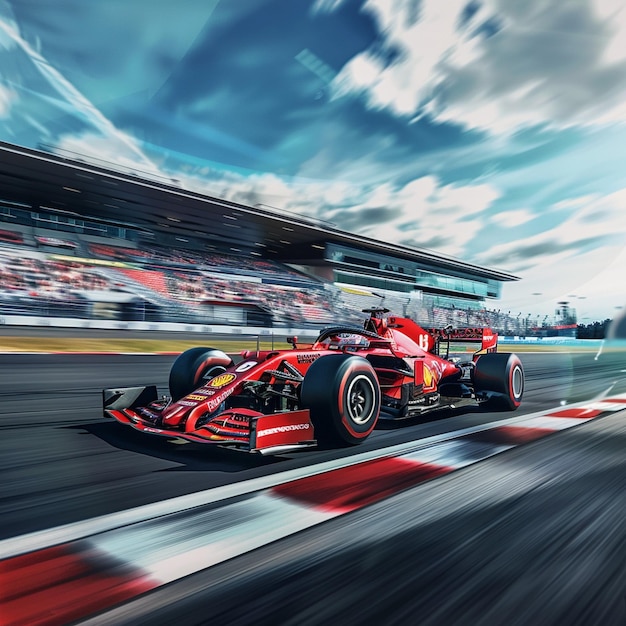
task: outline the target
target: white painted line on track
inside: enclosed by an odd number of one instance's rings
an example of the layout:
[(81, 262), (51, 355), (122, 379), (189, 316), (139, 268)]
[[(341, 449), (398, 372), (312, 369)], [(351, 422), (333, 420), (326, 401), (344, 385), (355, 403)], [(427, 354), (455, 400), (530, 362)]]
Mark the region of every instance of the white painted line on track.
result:
[(517, 447), (516, 445), (487, 445), (476, 442), (464, 442), (456, 440), (452, 440), (432, 445), (425, 449), (401, 455), (400, 458), (413, 460), (419, 463), (430, 464), (441, 463), (441, 459), (445, 459), (446, 466), (456, 469), (462, 468), (500, 453), (512, 448)]
[(596, 402), (589, 404), (587, 408), (592, 410), (609, 411), (618, 411), (626, 409), (626, 399), (624, 399), (623, 403), (617, 402), (612, 402), (602, 401)]
[[(340, 513), (310, 509), (273, 495), (265, 490), (244, 500), (228, 504), (227, 513), (221, 508), (193, 512), (176, 520), (164, 518), (155, 522), (147, 522), (134, 527), (119, 529), (93, 538), (88, 541), (99, 553), (114, 557), (123, 562), (129, 562), (163, 584), (173, 581), (242, 554), (340, 515)], [(206, 532), (197, 532), (203, 527)]]
[(534, 428), (551, 430), (553, 431), (564, 430), (580, 424), (590, 420), (598, 415), (594, 415), (587, 418), (553, 417), (549, 415), (537, 416), (519, 423), (515, 425), (522, 428)]

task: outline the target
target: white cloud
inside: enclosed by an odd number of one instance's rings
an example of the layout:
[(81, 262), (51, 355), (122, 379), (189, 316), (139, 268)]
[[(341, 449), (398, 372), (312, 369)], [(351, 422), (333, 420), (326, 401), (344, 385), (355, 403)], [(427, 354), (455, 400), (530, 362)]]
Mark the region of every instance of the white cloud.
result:
[(321, 12), (331, 12), (337, 8), (342, 4), (343, 0), (316, 0), (312, 8), (312, 13)]
[(502, 299), (497, 302), (497, 308), (536, 315), (552, 314), (559, 301), (568, 301), (571, 307), (576, 309), (579, 322), (585, 324), (615, 316), (618, 307), (626, 307), (626, 283), (624, 279), (624, 267), (626, 267), (626, 248), (621, 246), (609, 246), (604, 248), (572, 256), (562, 254), (524, 273), (521, 281), (503, 285)]
[(0, 5), (0, 49), (9, 50), (16, 46), (15, 41), (17, 36), (19, 38), (19, 29), (14, 19), (11, 8), (3, 2)]
[(626, 9), (622, 0), (582, 0), (578, 2), (553, 2), (549, 0), (515, 3), (505, 0), (484, 0), (470, 20), (460, 27), (467, 1), (422, 0), (417, 12), (411, 0), (368, 0), (363, 8), (375, 18), (385, 47), (400, 53), (390, 64), (371, 48), (351, 59), (339, 73), (334, 82), (335, 97), (362, 94), (371, 108), (391, 110), (395, 115), (418, 116), (427, 113), (439, 121), (459, 123), (468, 127), (499, 133), (510, 133), (522, 127), (543, 124), (561, 127), (626, 121)]
[[(4, 3), (0, 3), (0, 11), (3, 15), (0, 15), (0, 52), (7, 51), (17, 47), (16, 40), (19, 36), (19, 30), (13, 18), (10, 8)], [(17, 100), (17, 93), (6, 85), (0, 84), (0, 119), (4, 119), (9, 117), (13, 105)]]
[(0, 84), (0, 119), (9, 117), (13, 105), (17, 99), (17, 94), (12, 90)]
[(339, 228), (374, 239), (420, 248), (434, 248), (440, 253), (458, 257), (464, 255), (464, 248), (485, 226), (481, 215), (498, 197), (498, 191), (486, 184), (458, 186), (441, 184), (436, 178), (429, 176), (416, 179), (399, 188), (389, 182), (368, 187), (338, 183), (288, 181), (269, 174), (246, 177), (213, 175), (213, 182), (202, 181), (191, 178), (184, 179), (183, 185), (190, 188), (202, 185), (204, 191), (230, 200), (270, 206), (280, 211), (313, 217), (335, 224)]
[(602, 60), (607, 64), (623, 62), (626, 58), (626, 49), (624, 45), (624, 35), (626, 32), (626, 6), (622, 0), (593, 0), (593, 8), (596, 15), (607, 24), (608, 29), (612, 32), (612, 36), (607, 42), (602, 54)]
[[(584, 196), (555, 204), (551, 208), (553, 214), (545, 217), (559, 221), (555, 226), (535, 235), (514, 243), (496, 245), (477, 256), (477, 262), (489, 265), (494, 262), (521, 276), (521, 282), (504, 285), (502, 306), (516, 310), (528, 310), (532, 312), (549, 311), (558, 300), (571, 300), (570, 294), (586, 299), (577, 305), (588, 311), (589, 315), (603, 318), (613, 314), (613, 307), (626, 305), (626, 282), (624, 278), (626, 255), (626, 187), (614, 193), (601, 197)], [(541, 297), (531, 295), (541, 291)]]
[(55, 148), (61, 152), (66, 151), (73, 154), (81, 155), (87, 158), (93, 158), (98, 163), (105, 163), (107, 167), (127, 168), (142, 175), (147, 174), (157, 176), (163, 181), (164, 174), (145, 157), (137, 141), (128, 135), (116, 130), (114, 134), (104, 135), (94, 132), (88, 132), (80, 134), (66, 135), (60, 137)]
[[(443, 254), (459, 257), (463, 255), (464, 247), (483, 229), (482, 220), (476, 218), (498, 198), (498, 191), (486, 184), (458, 186), (441, 184), (435, 177), (427, 176), (413, 180), (400, 188), (390, 183), (376, 185), (372, 188), (362, 187), (357, 191), (354, 187), (332, 185), (328, 188), (322, 184), (304, 186), (285, 207), (290, 211), (301, 212), (331, 221), (346, 230), (375, 239), (420, 248), (432, 248)], [(307, 198), (308, 207), (303, 204), (303, 198)]]
[(558, 202), (552, 205), (553, 210), (569, 209), (576, 210), (581, 208), (594, 202), (598, 200), (598, 196), (592, 195), (586, 195), (573, 198), (569, 198)]
[(175, 174), (185, 188), (194, 189), (229, 200), (252, 204), (263, 204), (285, 214), (298, 214), (330, 222), (344, 230), (379, 240), (419, 248), (434, 248), (438, 253), (462, 258), (465, 246), (485, 227), (482, 214), (499, 196), (499, 192), (489, 184), (461, 185), (441, 185), (437, 178), (430, 176), (418, 178), (400, 187), (390, 183), (359, 186), (342, 182), (287, 180), (272, 174), (244, 175), (203, 170), (203, 178)]
[(490, 218), (490, 222), (506, 228), (514, 228), (522, 225), (532, 220), (536, 217), (532, 212), (526, 209), (504, 211), (495, 215)]
[(386, 45), (401, 52), (400, 56), (390, 65), (386, 65), (376, 53), (368, 50), (354, 57), (344, 67), (335, 79), (333, 86), (335, 98), (350, 93), (365, 93), (371, 108), (389, 108), (399, 115), (412, 115), (416, 113), (421, 103), (428, 98), (433, 89), (444, 77), (439, 70), (440, 63), (453, 49), (458, 40), (456, 28), (459, 13), (466, 4), (465, 0), (449, 0), (445, 3), (430, 0), (423, 2), (419, 14), (415, 15), (415, 3), (410, 0), (368, 0), (362, 9), (374, 15)]
[[(557, 222), (552, 228), (546, 227), (538, 234), (510, 243), (498, 244), (478, 255), (479, 262), (488, 263), (507, 257), (511, 259), (509, 269), (515, 272), (516, 266), (521, 267), (531, 264), (537, 266), (547, 262), (552, 262), (555, 253), (569, 249), (569, 256), (573, 256), (585, 250), (592, 240), (602, 241), (609, 238), (620, 239), (626, 243), (626, 187), (611, 194), (593, 199), (586, 196), (580, 199), (586, 203), (574, 211), (568, 210), (576, 201), (571, 199), (568, 206), (561, 202), (554, 205), (543, 215), (545, 225), (551, 221)], [(555, 252), (551, 252), (551, 245)]]

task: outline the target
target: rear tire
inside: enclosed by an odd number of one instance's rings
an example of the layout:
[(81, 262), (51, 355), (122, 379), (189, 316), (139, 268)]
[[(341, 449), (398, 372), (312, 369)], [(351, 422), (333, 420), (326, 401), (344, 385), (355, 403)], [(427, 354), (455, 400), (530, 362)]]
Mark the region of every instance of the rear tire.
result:
[(191, 393), (212, 378), (225, 371), (229, 367), (233, 365), (232, 359), (222, 351), (207, 347), (196, 347), (188, 350), (179, 355), (172, 366), (169, 377), (169, 387), (172, 400), (176, 401)]
[(310, 366), (301, 385), (301, 401), (303, 406), (309, 409), (317, 440), (321, 446), (356, 445), (365, 440), (373, 430), (377, 422), (381, 405), (381, 395), (380, 386), (374, 369), (366, 359), (348, 354), (340, 354), (321, 357)]
[(520, 359), (514, 354), (494, 353), (479, 356), (474, 371), (474, 385), (476, 392), (491, 392), (491, 397), (483, 405), (489, 408), (511, 410), (515, 410), (520, 406), (524, 389), (524, 372)]

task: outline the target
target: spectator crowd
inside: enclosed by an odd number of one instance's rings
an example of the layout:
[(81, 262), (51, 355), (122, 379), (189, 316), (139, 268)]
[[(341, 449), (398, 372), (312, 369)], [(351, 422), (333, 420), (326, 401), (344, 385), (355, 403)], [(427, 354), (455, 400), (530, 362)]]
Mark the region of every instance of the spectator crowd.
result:
[[(478, 306), (462, 308), (434, 296), (385, 292), (385, 300), (361, 290), (357, 292), (321, 281), (278, 262), (234, 255), (167, 249), (156, 246), (142, 248), (95, 243), (83, 244), (66, 239), (39, 237), (38, 250), (25, 252), (22, 238), (8, 236), (0, 240), (0, 306), (6, 314), (18, 300), (20, 313), (28, 309), (29, 300), (37, 303), (40, 311), (42, 301), (62, 301), (69, 305), (87, 292), (123, 292), (157, 299), (166, 317), (170, 307), (180, 321), (191, 321), (202, 312), (204, 306), (228, 303), (252, 305), (267, 312), (275, 325), (300, 326), (336, 323), (358, 324), (364, 319), (362, 308), (382, 305), (399, 314), (410, 316), (425, 327), (441, 327), (451, 324), (456, 327), (489, 327), (504, 335), (531, 335), (554, 322), (552, 318), (515, 315)], [(51, 252), (71, 250), (76, 259)]]

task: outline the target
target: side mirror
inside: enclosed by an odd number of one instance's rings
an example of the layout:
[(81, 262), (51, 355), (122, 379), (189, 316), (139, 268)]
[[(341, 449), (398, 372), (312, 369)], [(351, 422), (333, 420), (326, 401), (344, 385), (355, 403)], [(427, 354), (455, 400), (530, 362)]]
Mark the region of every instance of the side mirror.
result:
[(294, 349), (297, 349), (297, 342), (298, 338), (297, 336), (293, 336), (291, 337), (287, 337), (287, 342), (291, 344)]

